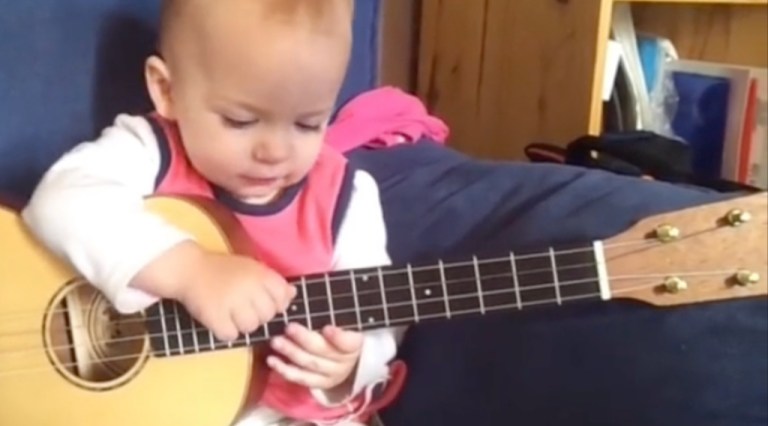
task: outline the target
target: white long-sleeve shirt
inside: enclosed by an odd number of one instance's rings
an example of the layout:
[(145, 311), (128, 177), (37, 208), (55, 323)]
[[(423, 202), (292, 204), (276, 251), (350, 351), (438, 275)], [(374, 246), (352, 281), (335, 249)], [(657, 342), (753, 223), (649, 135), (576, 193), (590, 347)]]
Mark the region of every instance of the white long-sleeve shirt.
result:
[[(22, 213), (23, 219), (34, 235), (51, 251), (71, 263), (80, 274), (102, 292), (119, 312), (128, 313), (142, 310), (157, 301), (156, 297), (128, 285), (133, 276), (150, 261), (179, 242), (192, 238), (160, 217), (144, 209), (144, 198), (153, 194), (162, 158), (157, 139), (147, 120), (141, 116), (120, 115), (97, 139), (79, 144), (63, 156), (46, 172)], [(359, 170), (355, 172), (350, 203), (339, 228), (333, 256), (333, 269), (361, 268), (388, 265), (390, 261), (386, 248), (386, 230), (376, 182), (368, 173)], [(388, 363), (394, 358), (401, 329), (384, 328), (364, 333), (363, 346), (352, 389), (354, 395), (370, 385), (387, 379)], [(279, 415), (261, 406), (245, 420), (243, 425), (268, 425), (280, 420)], [(316, 398), (324, 404), (341, 403), (336, 398), (313, 389)]]

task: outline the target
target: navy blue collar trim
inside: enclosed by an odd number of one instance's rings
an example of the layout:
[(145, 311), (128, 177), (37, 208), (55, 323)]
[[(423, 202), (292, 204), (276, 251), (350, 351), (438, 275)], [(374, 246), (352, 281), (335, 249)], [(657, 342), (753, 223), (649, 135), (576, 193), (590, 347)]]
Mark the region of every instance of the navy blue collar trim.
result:
[(210, 183), (215, 198), (221, 203), (235, 212), (241, 214), (255, 216), (263, 216), (277, 214), (289, 206), (296, 198), (306, 183), (306, 177), (297, 183), (286, 188), (279, 196), (276, 200), (264, 205), (248, 204), (234, 197), (228, 192), (222, 188)]

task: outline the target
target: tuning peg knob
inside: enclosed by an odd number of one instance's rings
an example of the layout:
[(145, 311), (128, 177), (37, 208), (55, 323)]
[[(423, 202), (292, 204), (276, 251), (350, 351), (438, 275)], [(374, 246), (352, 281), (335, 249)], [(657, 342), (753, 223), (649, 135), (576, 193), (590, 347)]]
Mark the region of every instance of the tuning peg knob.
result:
[(679, 239), (681, 234), (680, 229), (671, 225), (662, 225), (657, 227), (655, 231), (655, 235), (656, 239), (662, 242), (668, 242), (673, 241)]
[(746, 270), (739, 270), (734, 277), (737, 284), (741, 286), (745, 286), (754, 285), (758, 283), (760, 279), (759, 273)]
[(735, 227), (741, 225), (750, 221), (752, 217), (750, 213), (746, 211), (739, 209), (733, 209), (727, 213), (725, 219), (728, 225)]
[(677, 277), (668, 277), (664, 282), (663, 286), (665, 290), (669, 293), (675, 294), (688, 289), (688, 285), (687, 282)]

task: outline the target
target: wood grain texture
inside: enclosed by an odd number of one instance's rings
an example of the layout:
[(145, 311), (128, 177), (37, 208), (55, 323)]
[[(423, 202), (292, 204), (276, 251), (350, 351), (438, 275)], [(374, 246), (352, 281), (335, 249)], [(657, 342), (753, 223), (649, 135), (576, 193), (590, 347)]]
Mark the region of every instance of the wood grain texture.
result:
[(681, 58), (721, 62), (762, 67), (768, 66), (768, 7), (751, 5), (637, 4), (633, 4), (632, 9), (637, 30), (661, 35), (670, 39), (676, 47)]
[(379, 35), (379, 85), (392, 85), (410, 92), (415, 90), (415, 86), (418, 49), (418, 32), (419, 2), (415, 0), (386, 0), (381, 3), (381, 13)]
[(418, 87), (418, 93), (432, 111), (448, 122), (452, 129), (451, 146), (476, 156), (509, 159), (522, 159), (524, 145), (534, 141), (565, 142), (599, 128), (601, 102), (593, 102), (600, 94), (604, 48), (608, 35), (611, 0), (581, 1), (555, 0), (423, 0)]
[[(605, 242), (605, 257), (613, 297), (633, 299), (660, 306), (669, 306), (748, 297), (765, 297), (768, 292), (768, 197), (765, 192), (658, 215), (644, 219), (627, 231)], [(678, 240), (665, 243), (657, 242), (652, 233), (660, 225), (670, 225), (678, 228), (681, 234)], [(759, 273), (759, 282), (749, 286), (738, 286), (731, 279), (740, 268)], [(729, 226), (722, 219), (733, 209), (740, 209), (751, 214), (751, 221), (735, 227)], [(677, 277), (686, 281), (689, 289), (676, 293), (664, 292), (661, 286), (666, 277)]]
[(712, 4), (735, 5), (741, 4), (752, 5), (768, 5), (768, 0), (614, 0), (617, 2), (646, 3), (669, 4)]
[[(234, 349), (200, 355), (165, 358), (146, 357), (137, 368), (109, 382), (93, 383), (65, 373), (64, 360), (55, 361), (54, 350), (45, 327), (52, 309), (51, 302), (59, 292), (81, 278), (73, 269), (39, 244), (26, 228), (15, 210), (0, 205), (0, 306), (0, 359), (0, 425), (36, 425), (61, 426), (73, 424), (105, 424), (117, 426), (159, 426), (170, 425), (203, 426), (232, 424), (249, 401), (252, 383), (258, 386), (262, 377), (260, 368), (251, 369), (260, 350)], [(149, 201), (146, 206), (188, 233), (205, 248), (220, 252), (233, 252), (233, 244), (218, 223), (201, 208), (169, 198), (158, 198)], [(108, 321), (108, 316), (92, 315), (94, 323)], [(18, 290), (22, 284), (26, 289), (22, 292)], [(113, 355), (114, 359), (121, 359), (122, 355)], [(256, 375), (251, 383), (251, 371)]]

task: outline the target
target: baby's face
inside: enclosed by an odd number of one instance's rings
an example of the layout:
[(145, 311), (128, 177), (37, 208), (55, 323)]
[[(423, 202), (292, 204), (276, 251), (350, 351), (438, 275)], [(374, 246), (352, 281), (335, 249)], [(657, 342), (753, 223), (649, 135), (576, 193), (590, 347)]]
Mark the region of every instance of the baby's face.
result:
[(172, 116), (177, 121), (190, 161), (203, 176), (245, 202), (261, 204), (274, 199), (285, 188), (300, 181), (312, 167), (324, 142), (325, 131), (345, 75), (349, 47), (347, 41), (338, 37), (325, 37), (288, 27), (278, 22), (258, 22), (224, 11), (219, 17), (215, 9), (200, 25), (198, 35), (190, 39), (168, 59)]

